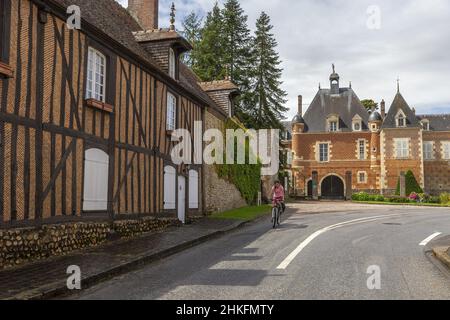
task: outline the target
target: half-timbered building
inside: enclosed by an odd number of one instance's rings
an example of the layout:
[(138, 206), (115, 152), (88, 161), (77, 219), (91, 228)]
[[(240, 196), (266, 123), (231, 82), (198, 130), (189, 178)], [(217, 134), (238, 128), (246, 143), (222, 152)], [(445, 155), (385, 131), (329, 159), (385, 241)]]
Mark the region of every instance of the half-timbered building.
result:
[[(179, 127), (193, 131), (194, 122), (204, 120), (206, 108), (221, 109), (200, 86), (195, 76), (180, 60), (180, 55), (191, 49), (190, 45), (175, 29), (173, 25), (166, 29), (158, 29), (158, 0), (130, 1), (128, 11), (113, 0), (0, 0), (1, 15), (0, 32), (0, 227), (5, 228), (98, 218), (118, 219), (139, 216), (178, 217), (184, 222), (187, 211), (193, 214), (202, 212), (203, 169), (201, 165), (175, 165), (169, 156), (172, 148), (171, 132)], [(76, 18), (76, 5), (81, 15), (81, 29), (73, 28), (71, 21)]]

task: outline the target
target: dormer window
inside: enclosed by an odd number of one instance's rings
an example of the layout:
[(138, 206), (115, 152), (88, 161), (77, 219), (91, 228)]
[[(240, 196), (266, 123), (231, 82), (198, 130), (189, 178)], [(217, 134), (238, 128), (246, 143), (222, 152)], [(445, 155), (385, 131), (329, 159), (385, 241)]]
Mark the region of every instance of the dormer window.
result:
[(430, 124), (428, 120), (422, 120), (421, 123), (423, 130), (428, 131), (430, 131)]
[(396, 123), (397, 127), (401, 128), (406, 127), (406, 115), (400, 110), (397, 115), (396, 118)]
[(172, 78), (176, 79), (176, 56), (175, 51), (171, 48), (169, 48), (169, 74)]
[(352, 123), (353, 131), (362, 131), (362, 118), (358, 115), (357, 115), (352, 119)]
[(338, 132), (339, 130), (339, 117), (336, 115), (330, 115), (327, 119), (327, 131), (332, 132)]

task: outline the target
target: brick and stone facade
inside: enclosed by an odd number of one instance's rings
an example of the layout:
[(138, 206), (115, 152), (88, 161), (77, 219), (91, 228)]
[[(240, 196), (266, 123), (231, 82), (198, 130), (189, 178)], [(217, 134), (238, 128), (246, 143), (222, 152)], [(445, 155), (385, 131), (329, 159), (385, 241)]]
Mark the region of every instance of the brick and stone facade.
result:
[(295, 191), (296, 195), (314, 198), (349, 198), (353, 193), (361, 191), (371, 193), (394, 194), (396, 189), (400, 173), (411, 170), (419, 183), (427, 193), (436, 194), (450, 190), (450, 160), (448, 146), (450, 139), (450, 115), (419, 116), (407, 103), (399, 91), (386, 115), (384, 100), (381, 104), (381, 114), (374, 110), (368, 111), (364, 108), (352, 88), (339, 88), (339, 75), (334, 72), (330, 77), (331, 89), (320, 89), (308, 110), (304, 115), (300, 104), (298, 114), (292, 122), (292, 149), (294, 153), (293, 167)]

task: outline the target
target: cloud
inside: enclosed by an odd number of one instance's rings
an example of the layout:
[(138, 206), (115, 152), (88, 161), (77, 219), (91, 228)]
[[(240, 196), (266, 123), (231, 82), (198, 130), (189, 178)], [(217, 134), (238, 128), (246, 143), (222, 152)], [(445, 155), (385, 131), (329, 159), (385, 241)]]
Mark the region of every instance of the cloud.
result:
[[(259, 14), (264, 11), (270, 15), (278, 43), (284, 69), (283, 78), (283, 86), (289, 95), (290, 119), (296, 112), (297, 95), (302, 94), (306, 105), (310, 103), (316, 94), (319, 82), (325, 87), (329, 86), (329, 77), (332, 62), (336, 64), (336, 71), (341, 75), (341, 85), (346, 87), (351, 80), (352, 87), (361, 99), (370, 98), (379, 101), (384, 98), (389, 105), (396, 93), (396, 78), (401, 77), (401, 92), (410, 105), (415, 107), (419, 113), (450, 113), (450, 47), (450, 0), (402, 0), (398, 1), (386, 0), (263, 0), (241, 0), (241, 4), (249, 17), (249, 24), (252, 29)], [(195, 11), (204, 15), (214, 4), (213, 0), (176, 0), (178, 24), (187, 13)], [(381, 29), (373, 31), (367, 27), (368, 14), (366, 9), (375, 4), (380, 9)], [(162, 26), (167, 21), (171, 0), (161, 0), (160, 5), (160, 19)], [(119, 0), (124, 6), (128, 1)]]

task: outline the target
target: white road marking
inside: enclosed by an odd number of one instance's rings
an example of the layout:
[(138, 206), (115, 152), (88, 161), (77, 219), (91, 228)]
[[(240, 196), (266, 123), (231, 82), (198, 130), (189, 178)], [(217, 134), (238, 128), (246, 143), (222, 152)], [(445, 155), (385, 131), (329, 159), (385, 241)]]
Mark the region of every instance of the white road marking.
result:
[(315, 239), (322, 234), (329, 231), (348, 226), (364, 223), (376, 221), (390, 218), (403, 216), (409, 214), (389, 214), (391, 215), (386, 215), (370, 217), (357, 219), (344, 222), (329, 226), (324, 228), (317, 231), (311, 235), (298, 246), (277, 268), (277, 269), (281, 270), (285, 270), (290, 264), (298, 255), (304, 249)]
[(419, 245), (421, 246), (425, 246), (432, 240), (438, 236), (442, 234), (443, 233), (437, 232), (433, 234), (427, 238), (422, 241)]

